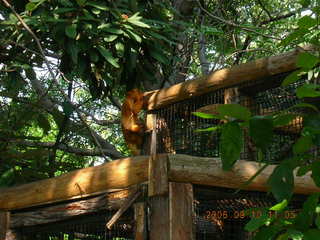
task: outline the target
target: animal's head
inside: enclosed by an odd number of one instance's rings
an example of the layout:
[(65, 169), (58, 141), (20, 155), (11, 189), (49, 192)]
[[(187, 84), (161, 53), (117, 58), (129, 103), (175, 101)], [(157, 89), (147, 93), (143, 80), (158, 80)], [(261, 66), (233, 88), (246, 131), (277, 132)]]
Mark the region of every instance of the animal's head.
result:
[(135, 88), (127, 92), (126, 97), (126, 101), (130, 108), (134, 113), (139, 113), (143, 107), (144, 102), (143, 101), (143, 92), (142, 92), (138, 89)]

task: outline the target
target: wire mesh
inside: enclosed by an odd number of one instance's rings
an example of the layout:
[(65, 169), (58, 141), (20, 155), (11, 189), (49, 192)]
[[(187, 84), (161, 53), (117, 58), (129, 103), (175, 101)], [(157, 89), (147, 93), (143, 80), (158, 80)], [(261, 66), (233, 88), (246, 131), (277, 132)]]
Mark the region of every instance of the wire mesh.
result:
[(134, 223), (132, 210), (128, 210), (128, 214), (116, 222), (110, 230), (106, 228), (106, 222), (111, 218), (114, 212), (107, 211), (109, 212), (104, 211), (98, 212), (94, 214), (84, 215), (66, 220), (52, 223), (20, 228), (16, 230), (20, 233), (22, 240), (129, 240), (134, 239)]
[[(262, 208), (273, 206), (276, 202), (274, 198), (269, 194), (260, 192), (242, 191), (236, 194), (234, 189), (218, 188), (198, 186), (195, 186), (194, 190), (195, 192), (194, 201), (196, 233), (196, 240), (203, 240), (211, 239), (220, 240), (249, 240), (254, 237), (255, 233), (245, 231), (244, 228), (245, 224), (252, 218), (257, 218), (262, 217)], [(283, 213), (283, 217), (289, 220), (295, 218), (306, 196), (296, 195), (287, 210)], [(275, 216), (275, 212), (267, 211), (268, 216)]]
[[(157, 153), (168, 153), (185, 154), (204, 157), (220, 157), (220, 150), (219, 141), (220, 135), (218, 131), (204, 132), (197, 132), (198, 129), (204, 129), (221, 125), (224, 121), (212, 119), (204, 119), (193, 115), (192, 112), (196, 112), (200, 109), (208, 105), (215, 106), (226, 103), (225, 95), (228, 89), (237, 89), (238, 93), (238, 97), (234, 103), (238, 103), (249, 108), (253, 115), (271, 115), (289, 108), (302, 101), (296, 97), (295, 90), (304, 82), (302, 81), (283, 87), (280, 85), (286, 74), (279, 74), (281, 75), (271, 78), (266, 87), (265, 81), (236, 85), (229, 88), (220, 89), (205, 95), (198, 96), (172, 104), (157, 110), (151, 112), (157, 116)], [(274, 131), (273, 141), (269, 148), (267, 153), (264, 153), (264, 161), (275, 163), (284, 158), (290, 157), (292, 146), (299, 136), (302, 126), (302, 118), (297, 118), (289, 124), (285, 126), (275, 128)], [(257, 152), (252, 140), (247, 132), (244, 132), (244, 144), (240, 159), (252, 161), (257, 161)]]

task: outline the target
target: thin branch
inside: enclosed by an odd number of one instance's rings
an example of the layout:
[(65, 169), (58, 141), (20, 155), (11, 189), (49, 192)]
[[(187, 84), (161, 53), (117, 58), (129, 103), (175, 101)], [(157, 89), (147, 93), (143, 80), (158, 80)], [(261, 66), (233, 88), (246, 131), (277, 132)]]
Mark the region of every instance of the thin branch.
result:
[(272, 16), (268, 10), (263, 4), (261, 1), (262, 0), (257, 0), (262, 9), (265, 11), (269, 18), (270, 20), (272, 17)]
[[(24, 21), (21, 17), (15, 10), (8, 2), (7, 0), (1, 0), (4, 2), (5, 6), (11, 9), (11, 10), (17, 18), (21, 23), (23, 27), (27, 30), (36, 42), (37, 46), (44, 61), (48, 69), (50, 75), (54, 83), (58, 86), (59, 86), (59, 85), (51, 68), (50, 64), (46, 58), (42, 47), (40, 41), (36, 35), (35, 34)], [(95, 143), (98, 147), (100, 149), (101, 153), (107, 161), (107, 157), (104, 155), (102, 147), (100, 143), (97, 139), (97, 135), (90, 127), (86, 122), (86, 121), (77, 108), (73, 108), (78, 115), (80, 119), (89, 132)], [(63, 90), (62, 90), (58, 87), (58, 89), (63, 96), (70, 105), (74, 106), (74, 105), (71, 101), (66, 95)]]
[(276, 37), (269, 35), (258, 32), (257, 31), (247, 27), (242, 26), (230, 21), (224, 19), (214, 15), (209, 12), (204, 8), (203, 7), (199, 1), (199, 0), (197, 1), (199, 6), (202, 10), (203, 11), (208, 15), (213, 18), (223, 23), (233, 27), (239, 28), (245, 31), (254, 33), (261, 36), (268, 38), (277, 40), (281, 40), (281, 38)]
[[(97, 156), (102, 157), (102, 153), (101, 153), (100, 149), (86, 149), (78, 148), (66, 145), (67, 144), (60, 143), (55, 146), (56, 142), (38, 142), (26, 140), (16, 139), (12, 139), (4, 138), (0, 137), (0, 142), (13, 143), (19, 145), (28, 147), (43, 148), (51, 149), (56, 148), (63, 151), (77, 155), (82, 156)], [(118, 154), (116, 152), (112, 152), (112, 150), (107, 150), (103, 150), (104, 155), (114, 155)]]
[(252, 52), (261, 51), (267, 51), (271, 52), (270, 50), (263, 48), (258, 48), (254, 49), (250, 49), (240, 50), (234, 52), (229, 56), (225, 59), (227, 60), (234, 56), (235, 55), (242, 53)]

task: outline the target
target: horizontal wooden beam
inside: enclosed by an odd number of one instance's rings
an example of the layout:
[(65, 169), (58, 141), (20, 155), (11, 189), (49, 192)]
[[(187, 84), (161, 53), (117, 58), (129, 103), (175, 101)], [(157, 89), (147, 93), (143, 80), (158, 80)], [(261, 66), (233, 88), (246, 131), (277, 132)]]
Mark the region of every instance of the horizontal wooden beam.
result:
[[(219, 158), (213, 158), (195, 157), (187, 155), (182, 155), (178, 154), (176, 155), (169, 155), (169, 164), (170, 168), (169, 175), (169, 180), (173, 182), (184, 182), (203, 185), (219, 187), (223, 187), (237, 189), (239, 188), (248, 180), (262, 167), (260, 163), (241, 160), (237, 161), (235, 165), (231, 171), (223, 171), (221, 161)], [(277, 165), (270, 165), (261, 173), (248, 185), (243, 188), (245, 190), (264, 191), (268, 191), (268, 188), (266, 184), (269, 177)], [(300, 194), (309, 194), (320, 191), (320, 188), (316, 187), (310, 175), (306, 175), (301, 177), (295, 177), (295, 185), (294, 192)]]
[(24, 226), (30, 226), (48, 223), (65, 220), (77, 216), (97, 212), (101, 210), (112, 210), (119, 209), (121, 206), (136, 189), (134, 186), (133, 188), (107, 193), (87, 199), (83, 200), (77, 200), (70, 202), (40, 207), (33, 209), (32, 208), (26, 211), (17, 211), (11, 214), (10, 228), (16, 228)]
[(5, 189), (0, 189), (0, 209), (4, 210), (17, 209), (49, 203), (85, 197), (103, 192), (109, 189), (118, 189), (125, 188), (132, 185), (143, 182), (148, 180), (148, 155), (117, 160), (98, 166), (86, 168), (70, 172), (57, 177)]
[[(121, 189), (136, 184), (144, 182), (148, 180), (148, 172), (149, 156), (137, 156), (137, 157), (118, 160), (98, 166), (82, 169), (65, 174), (58, 177), (35, 182), (15, 187), (4, 189), (0, 189), (0, 210), (9, 210), (18, 209), (73, 199), (78, 199), (89, 196), (93, 196), (105, 191), (116, 188)], [(217, 158), (207, 158), (176, 154), (168, 155), (168, 177), (171, 182), (181, 182), (219, 187), (238, 188), (255, 174), (261, 166), (257, 163), (240, 160), (236, 163), (232, 171), (223, 171), (221, 167), (221, 161)], [(305, 176), (295, 178), (295, 193), (308, 194), (320, 191), (313, 182), (309, 174)], [(243, 188), (247, 190), (267, 191), (266, 182), (276, 165), (270, 165), (249, 185)]]
[(146, 92), (144, 94), (147, 110), (158, 109), (165, 106), (194, 96), (198, 96), (221, 88), (235, 86), (233, 85), (254, 81), (260, 79), (268, 79), (267, 77), (292, 71), (297, 69), (296, 62), (298, 54), (304, 51), (314, 51), (314, 46), (306, 46), (304, 47), (300, 47), (293, 51), (288, 52), (275, 56), (259, 59), (258, 60), (219, 70), (214, 72), (207, 76), (177, 84), (170, 87), (154, 91)]

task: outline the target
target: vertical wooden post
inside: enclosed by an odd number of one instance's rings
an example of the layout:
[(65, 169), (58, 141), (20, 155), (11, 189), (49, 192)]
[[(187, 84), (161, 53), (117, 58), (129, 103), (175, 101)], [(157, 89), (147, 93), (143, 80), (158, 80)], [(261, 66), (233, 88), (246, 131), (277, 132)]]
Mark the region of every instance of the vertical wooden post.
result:
[(169, 185), (169, 198), (170, 230), (170, 240), (195, 240), (195, 227), (193, 223), (193, 188), (192, 184), (181, 183), (177, 183), (171, 182)]
[(156, 116), (154, 115), (152, 119), (152, 124), (151, 129), (152, 129), (150, 149), (149, 170), (148, 195), (150, 198), (150, 228), (149, 234), (150, 240), (169, 240), (169, 210), (168, 187), (168, 160), (167, 155), (157, 155), (157, 147), (156, 124)]
[(134, 204), (135, 224), (136, 222), (135, 235), (135, 240), (146, 240), (147, 238), (147, 226), (146, 209), (146, 204), (143, 202), (139, 202)]
[(6, 238), (6, 236), (9, 230), (10, 214), (9, 212), (5, 211), (0, 211), (0, 240), (5, 240)]

